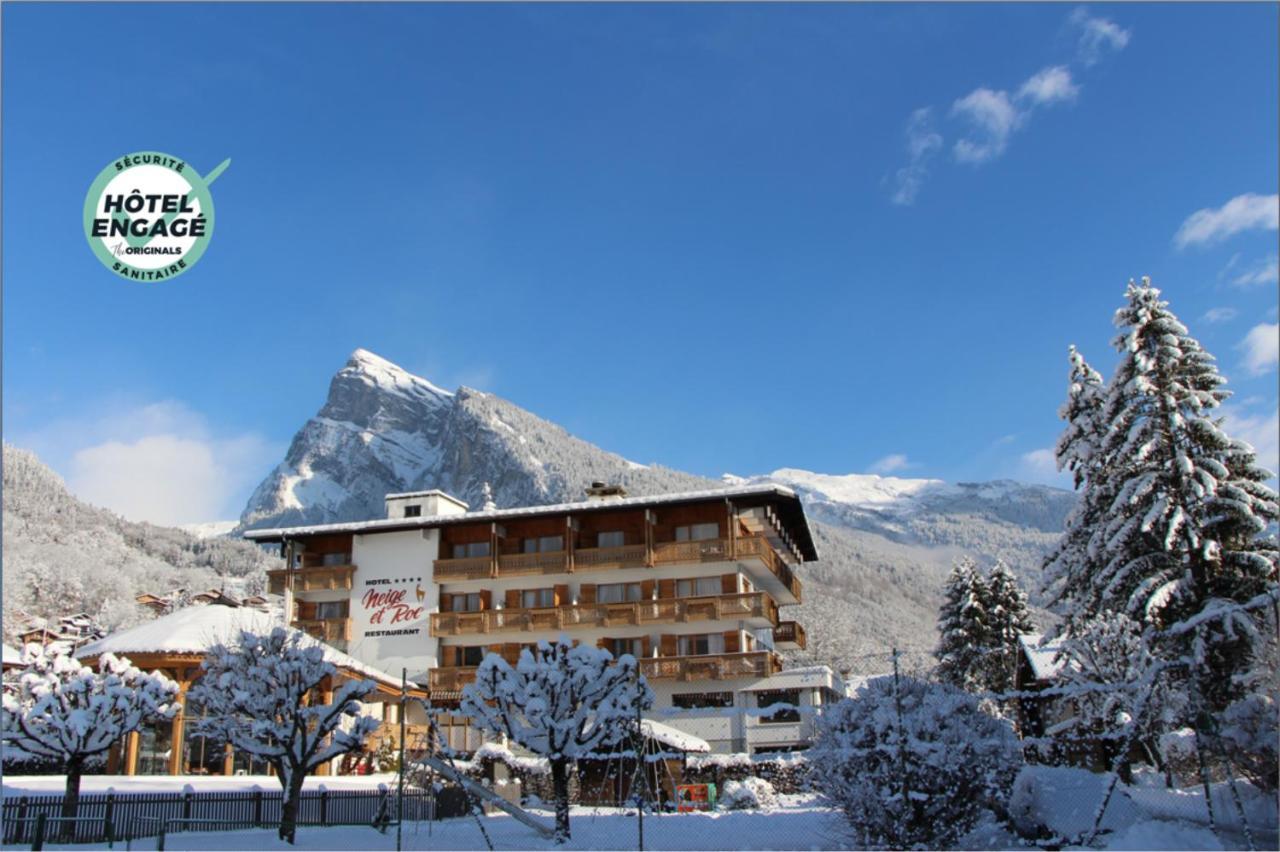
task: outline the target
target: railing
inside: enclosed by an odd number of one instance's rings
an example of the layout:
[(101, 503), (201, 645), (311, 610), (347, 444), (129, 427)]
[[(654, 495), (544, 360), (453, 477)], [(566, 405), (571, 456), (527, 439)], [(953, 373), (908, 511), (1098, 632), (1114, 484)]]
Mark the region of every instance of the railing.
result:
[(568, 556), (566, 551), (549, 552), (505, 554), (499, 556), (498, 565), (499, 576), (513, 576), (565, 573), (568, 567)]
[[(298, 592), (348, 590), (352, 588), (353, 576), (357, 566), (351, 565), (342, 566), (304, 567), (293, 571), (293, 591)], [(286, 569), (274, 569), (267, 572), (270, 592), (276, 594), (282, 593), (287, 575)]]
[(729, 541), (722, 539), (709, 539), (711, 540), (676, 542), (660, 542), (653, 545), (654, 564), (683, 564), (701, 562), (721, 562), (729, 560)]
[(642, 544), (616, 547), (576, 549), (573, 554), (575, 570), (589, 570), (593, 571), (637, 567), (644, 567), (646, 563), (646, 546)]
[(430, 690), (451, 691), (459, 691), (466, 685), (474, 682), (479, 667), (439, 667), (429, 670), (428, 685)]
[(435, 560), (433, 568), (433, 577), (436, 582), (451, 580), (464, 580), (488, 578), (492, 574), (493, 559), (489, 556), (442, 559)]
[(324, 619), (299, 619), (294, 622), (295, 627), (317, 638), (327, 642), (342, 641), (349, 641), (351, 637), (350, 619), (346, 617)]
[(775, 646), (784, 645), (793, 645), (798, 649), (803, 650), (807, 648), (807, 638), (806, 633), (802, 625), (795, 621), (784, 621), (779, 623), (774, 627), (773, 636)]
[(788, 589), (798, 602), (802, 597), (802, 584), (788, 565), (776, 552), (765, 537), (745, 536), (736, 539), (735, 554), (737, 558), (752, 556), (759, 558), (775, 577), (779, 579)]
[(781, 670), (781, 661), (774, 652), (760, 651), (736, 654), (649, 658), (641, 661), (641, 671), (647, 679), (714, 680), (750, 677), (767, 677)]
[(524, 632), (555, 631), (580, 627), (604, 627), (712, 620), (764, 619), (775, 626), (778, 622), (777, 604), (763, 591), (741, 594), (683, 598), (667, 598), (649, 601), (586, 604), (553, 608), (487, 610), (483, 611), (432, 613), (430, 623), (431, 636), (449, 636), (517, 631)]

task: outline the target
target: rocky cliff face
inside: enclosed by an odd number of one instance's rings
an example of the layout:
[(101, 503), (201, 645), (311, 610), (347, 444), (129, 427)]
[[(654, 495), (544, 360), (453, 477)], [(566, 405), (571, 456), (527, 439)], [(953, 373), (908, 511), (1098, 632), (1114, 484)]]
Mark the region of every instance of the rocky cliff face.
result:
[[(283, 462), (258, 487), (241, 516), (242, 529), (383, 517), (385, 493), (439, 488), (479, 508), (485, 482), (501, 508), (577, 500), (592, 479), (623, 483), (633, 495), (706, 488), (716, 481), (660, 467), (639, 465), (593, 445), (499, 397), (463, 387), (450, 393), (365, 350), (357, 350), (332, 380), (327, 401), (296, 435)], [(1042, 553), (1055, 539), (1075, 498), (1067, 491), (1012, 482), (962, 483), (856, 475), (835, 476), (786, 469), (748, 478), (725, 476), (730, 481), (773, 481), (794, 488), (806, 504), (823, 559), (802, 569), (807, 597), (796, 616), (808, 626), (810, 649), (796, 658), (876, 671), (881, 662), (863, 657), (897, 646), (924, 653), (935, 643), (934, 624), (942, 581), (956, 556), (967, 553), (982, 562), (1005, 559), (1030, 589), (1035, 587)]]

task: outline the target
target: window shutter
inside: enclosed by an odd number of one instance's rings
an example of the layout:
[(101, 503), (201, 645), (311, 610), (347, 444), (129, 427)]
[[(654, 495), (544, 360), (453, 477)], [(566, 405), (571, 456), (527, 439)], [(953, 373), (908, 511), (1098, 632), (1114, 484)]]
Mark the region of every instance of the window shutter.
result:
[(441, 592), (439, 598), (439, 608), (441, 612), (452, 612), (452, 595), (450, 594)]
[(677, 656), (678, 651), (677, 636), (670, 634), (664, 634), (660, 636), (659, 649), (660, 647), (660, 656), (667, 657), (672, 657)]
[(737, 574), (726, 574), (721, 576), (721, 593), (728, 595), (737, 593)]
[(502, 646), (502, 656), (508, 663), (514, 666), (518, 663), (520, 655), (521, 647), (519, 643), (507, 643)]
[(509, 609), (519, 609), (521, 604), (520, 597), (520, 591), (516, 589), (510, 589), (505, 592), (505, 607)]
[(489, 590), (483, 590), (479, 592), (479, 606), (480, 610), (488, 610), (492, 608), (492, 592)]
[(643, 657), (648, 658), (652, 657), (652, 641), (650, 636), (646, 635), (642, 637), (642, 653)]
[(579, 590), (579, 599), (581, 604), (594, 604), (596, 601), (596, 584), (581, 584)]
[(316, 618), (316, 613), (317, 607), (315, 602), (300, 601), (298, 606), (299, 620), (312, 620)]
[(653, 580), (645, 580), (641, 582), (641, 597), (643, 601), (649, 601), (653, 599), (656, 586), (656, 582)]
[(739, 645), (739, 634), (737, 630), (725, 632), (724, 637), (725, 653), (738, 653), (740, 648)]
[(599, 649), (603, 649), (607, 648), (610, 640), (606, 637), (602, 637), (597, 639), (596, 646)]
[(569, 588), (567, 584), (561, 585), (554, 585), (554, 606), (567, 606), (569, 603)]
[(658, 581), (658, 593), (660, 599), (672, 599), (676, 597), (676, 581), (673, 579), (663, 579)]

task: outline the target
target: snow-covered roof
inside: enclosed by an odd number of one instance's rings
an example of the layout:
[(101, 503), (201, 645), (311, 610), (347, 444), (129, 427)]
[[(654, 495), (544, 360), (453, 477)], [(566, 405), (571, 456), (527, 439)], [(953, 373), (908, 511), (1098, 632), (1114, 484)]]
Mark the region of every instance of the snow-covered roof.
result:
[(688, 734), (673, 727), (653, 720), (643, 719), (641, 723), (641, 730), (645, 736), (677, 750), (688, 752), (706, 753), (710, 752), (710, 746), (706, 741), (698, 737)]
[(1055, 679), (1065, 666), (1065, 660), (1059, 659), (1058, 654), (1061, 649), (1060, 644), (1056, 642), (1045, 644), (1045, 638), (1039, 633), (1022, 634), (1019, 638), (1028, 661), (1037, 680), (1045, 681)]
[(827, 687), (843, 693), (843, 688), (838, 677), (830, 667), (825, 665), (787, 669), (743, 687), (743, 691), (758, 691), (787, 689)]
[[(147, 653), (158, 654), (204, 654), (217, 643), (234, 641), (242, 629), (263, 634), (283, 625), (277, 617), (254, 608), (210, 604), (187, 607), (128, 629), (123, 630), (81, 647), (74, 653), (77, 658), (95, 657), (105, 653), (123, 655)], [(325, 659), (337, 667), (361, 674), (387, 685), (400, 687), (400, 679), (366, 664), (292, 627), (286, 629), (302, 635), (304, 644), (313, 644), (323, 648)]]
[(481, 510), (452, 514), (441, 514), (412, 518), (379, 519), (308, 526), (247, 530), (243, 536), (254, 541), (279, 541), (287, 538), (330, 533), (371, 533), (434, 527), (480, 521), (498, 521), (545, 515), (605, 511), (724, 499), (777, 496), (796, 502), (798, 519), (797, 542), (808, 559), (817, 559), (817, 554), (795, 491), (787, 486), (766, 483), (646, 496), (626, 497), (604, 501), (588, 500), (566, 503), (502, 509)]
[(7, 666), (10, 665), (20, 665), (22, 661), (22, 657), (21, 652), (7, 644), (3, 644), (2, 656), (2, 664)]
[(452, 495), (438, 489), (393, 493), (389, 493), (385, 495), (385, 500), (401, 499), (417, 497), (438, 496), (446, 499), (465, 508), (469, 507), (467, 503)]

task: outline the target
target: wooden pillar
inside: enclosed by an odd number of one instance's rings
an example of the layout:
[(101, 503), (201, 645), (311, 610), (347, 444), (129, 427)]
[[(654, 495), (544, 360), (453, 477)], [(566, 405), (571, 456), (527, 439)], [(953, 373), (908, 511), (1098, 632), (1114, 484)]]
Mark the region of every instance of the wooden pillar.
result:
[[(321, 683), (322, 703), (326, 705), (332, 704), (334, 699), (334, 691), (332, 678), (327, 678)], [(316, 775), (321, 776), (327, 776), (331, 774), (331, 761), (319, 765), (316, 769)]]
[(182, 680), (179, 685), (179, 711), (174, 717), (171, 724), (171, 742), (169, 766), (169, 774), (174, 776), (183, 774), (183, 757), (185, 749), (185, 720), (187, 693), (190, 685), (190, 681)]
[(653, 527), (656, 519), (651, 510), (645, 509), (644, 514), (645, 542), (645, 563), (647, 567), (654, 568), (654, 538)]
[(491, 523), (490, 540), (490, 559), (491, 563), (490, 570), (490, 577), (497, 578), (499, 571), (499, 558), (498, 549), (500, 536), (499, 535), (499, 525), (495, 522)]
[(128, 776), (136, 775), (140, 742), (140, 732), (134, 731), (126, 735), (125, 744), (124, 767), (124, 774)]
[(728, 555), (730, 559), (736, 558), (737, 554), (736, 549), (737, 527), (737, 514), (732, 501), (726, 499), (727, 519), (727, 523)]
[(228, 743), (224, 745), (224, 752), (223, 775), (228, 777), (233, 775), (234, 771), (234, 753), (231, 745)]
[(566, 560), (566, 569), (567, 573), (574, 573), (574, 522), (572, 516), (566, 516), (565, 542)]

